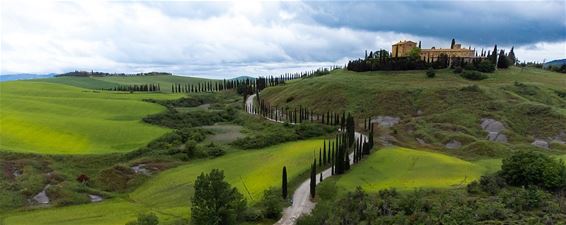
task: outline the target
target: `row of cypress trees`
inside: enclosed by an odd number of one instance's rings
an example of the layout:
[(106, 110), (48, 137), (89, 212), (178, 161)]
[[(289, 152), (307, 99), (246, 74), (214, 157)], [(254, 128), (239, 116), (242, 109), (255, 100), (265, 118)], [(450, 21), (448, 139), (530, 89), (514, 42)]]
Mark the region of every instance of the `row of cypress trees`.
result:
[[(256, 94), (259, 104), (255, 104), (251, 107), (245, 104), (245, 110), (253, 114), (257, 114), (274, 121), (282, 122), (286, 122), (294, 124), (310, 121), (311, 122), (318, 122), (323, 124), (332, 125), (339, 125), (344, 128), (347, 118), (345, 112), (341, 113), (334, 112), (328, 111), (324, 113), (319, 114), (308, 108), (301, 105), (297, 108), (292, 108), (272, 106), (264, 100), (260, 98), (259, 94)], [(353, 129), (350, 129), (353, 135)]]
[(158, 92), (160, 91), (160, 87), (159, 83), (155, 84), (145, 84), (125, 85), (121, 85), (113, 87), (109, 89), (104, 89), (102, 90), (117, 91), (124, 91), (135, 92), (133, 91), (140, 92)]
[[(366, 139), (361, 137), (355, 138), (355, 124), (354, 119), (349, 113), (340, 126), (341, 126), (340, 130), (336, 135), (334, 140), (323, 140), (323, 147), (319, 149), (318, 160), (315, 158), (311, 166), (310, 177), (310, 192), (311, 198), (314, 198), (316, 193), (316, 181), (317, 167), (322, 171), (330, 166), (332, 175), (337, 174), (342, 174), (349, 170), (352, 163), (357, 163), (361, 161), (364, 155), (369, 155), (371, 150), (373, 147), (373, 126), (367, 127), (371, 135)], [(283, 167), (282, 182), (282, 196), (285, 200), (288, 194), (287, 189), (287, 176), (286, 167)], [(323, 178), (323, 173), (321, 172), (319, 179), (321, 182)], [(350, 158), (350, 152), (352, 152), (352, 158)], [(365, 121), (363, 126), (366, 126)]]
[(276, 76), (271, 76), (254, 78), (236, 79), (217, 81), (210, 81), (196, 84), (186, 83), (174, 83), (171, 87), (171, 92), (176, 93), (186, 93), (209, 92), (223, 91), (226, 90), (237, 89), (239, 94), (248, 95), (262, 90), (267, 87), (280, 85), (285, 83), (286, 81), (329, 74), (331, 70), (341, 68), (337, 66), (332, 66), (327, 68), (321, 68), (314, 70), (297, 73), (287, 73)]
[(236, 89), (239, 87), (246, 86), (244, 87), (254, 86), (256, 81), (253, 79), (228, 80), (227, 80), (225, 79), (222, 81), (210, 81), (196, 84), (190, 83), (186, 83), (182, 84), (180, 83), (176, 83), (171, 85), (171, 93), (189, 93), (210, 92), (224, 91), (227, 90)]

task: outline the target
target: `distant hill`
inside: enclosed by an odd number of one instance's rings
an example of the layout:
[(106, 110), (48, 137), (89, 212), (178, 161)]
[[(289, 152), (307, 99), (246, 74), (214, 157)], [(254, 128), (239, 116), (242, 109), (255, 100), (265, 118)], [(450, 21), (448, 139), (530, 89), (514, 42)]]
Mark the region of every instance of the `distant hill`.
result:
[(543, 68), (547, 68), (551, 66), (560, 66), (566, 64), (566, 59), (556, 59), (558, 60), (554, 60), (544, 63)]
[(86, 71), (75, 71), (71, 72), (55, 75), (55, 77), (96, 77), (117, 76), (162, 76), (166, 75), (170, 76), (172, 75), (171, 73), (163, 72), (158, 72), (138, 73), (134, 74), (116, 73), (99, 72), (91, 71), (92, 72)]
[(12, 74), (0, 75), (0, 82), (6, 81), (17, 80), (37, 79), (45, 78), (49, 78), (55, 76), (55, 74), (54, 73), (46, 74), (33, 74), (24, 73), (20, 74)]

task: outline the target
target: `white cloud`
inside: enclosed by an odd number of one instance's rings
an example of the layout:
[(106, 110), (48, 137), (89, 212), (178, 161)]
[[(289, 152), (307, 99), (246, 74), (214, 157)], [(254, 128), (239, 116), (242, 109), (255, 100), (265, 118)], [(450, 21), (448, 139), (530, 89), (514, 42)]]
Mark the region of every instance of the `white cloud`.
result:
[[(168, 71), (180, 74), (214, 77), (230, 77), (244, 75), (276, 74), (335, 64), (342, 65), (347, 58), (361, 57), (365, 49), (390, 49), (390, 44), (401, 39), (422, 40), (424, 47), (448, 45), (449, 40), (389, 32), (374, 32), (343, 28), (333, 28), (320, 25), (297, 13), (308, 12), (309, 6), (297, 3), (290, 6), (275, 2), (246, 1), (246, 2), (221, 2), (213, 4), (178, 2), (97, 2), (91, 1), (69, 2), (35, 1), (19, 1), (15, 2), (2, 2), (1, 55), (1, 74), (25, 72), (37, 73), (62, 72), (74, 70), (94, 70), (116, 72)], [(524, 47), (516, 48), (517, 57), (537, 60), (541, 57), (555, 58), (564, 57), (564, 43), (540, 43), (534, 50)]]

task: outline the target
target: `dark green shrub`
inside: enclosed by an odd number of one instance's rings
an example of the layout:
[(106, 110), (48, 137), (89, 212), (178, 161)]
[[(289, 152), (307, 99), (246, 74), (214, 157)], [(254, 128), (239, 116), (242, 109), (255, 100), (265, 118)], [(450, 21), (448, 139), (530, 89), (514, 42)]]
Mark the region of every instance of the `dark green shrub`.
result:
[(457, 68), (456, 66), (453, 72), (457, 74), (462, 73), (463, 72), (463, 68), (459, 66)]
[(481, 193), (482, 190), (481, 189), (480, 185), (478, 181), (472, 181), (472, 182), (468, 184), (466, 188), (467, 188), (467, 192), (471, 194), (476, 194)]
[(159, 223), (158, 217), (155, 214), (151, 213), (141, 213), (140, 215), (139, 213), (137, 220), (128, 222), (126, 225), (158, 225)]
[(494, 175), (487, 175), (481, 177), (479, 183), (481, 190), (492, 195), (498, 193), (501, 188), (505, 187), (505, 181), (500, 176)]
[(265, 191), (264, 190), (264, 195), (261, 203), (263, 211), (263, 215), (265, 218), (274, 219), (278, 219), (281, 215), (282, 209), (283, 211), (282, 203), (282, 199), (280, 193), (280, 191), (275, 189), (276, 188), (271, 188)]
[(254, 208), (248, 208), (244, 213), (244, 217), (246, 221), (251, 222), (257, 222), (263, 219), (262, 213), (260, 209)]
[(211, 142), (211, 143), (205, 146), (204, 149), (204, 153), (205, 151), (208, 155), (209, 156), (214, 158), (217, 157), (221, 156), (225, 154), (225, 150), (219, 145), (217, 145)]
[(514, 186), (525, 186), (534, 185), (551, 190), (555, 190), (566, 186), (566, 167), (563, 162), (542, 154), (533, 152), (521, 152), (504, 159), (502, 164), (500, 173), (507, 183)]
[(550, 194), (540, 189), (535, 186), (530, 186), (526, 188), (518, 188), (507, 190), (501, 193), (502, 202), (503, 201), (507, 208), (510, 208), (516, 211), (523, 211), (536, 209), (545, 206), (552, 197)]
[(465, 71), (460, 75), (464, 78), (470, 80), (480, 80), (487, 79), (488, 77), (488, 76), (479, 72), (475, 71)]
[(491, 73), (495, 71), (495, 65), (488, 60), (484, 60), (478, 64), (477, 69), (478, 71), (486, 73)]
[(432, 68), (429, 68), (426, 72), (427, 77), (430, 78), (434, 78), (436, 74), (435, 70), (431, 67)]

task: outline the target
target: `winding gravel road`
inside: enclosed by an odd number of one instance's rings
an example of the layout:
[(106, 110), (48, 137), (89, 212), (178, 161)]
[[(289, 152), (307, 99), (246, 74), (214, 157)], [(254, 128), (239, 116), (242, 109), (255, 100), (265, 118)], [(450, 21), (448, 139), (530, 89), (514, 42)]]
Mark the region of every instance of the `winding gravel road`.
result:
[[(285, 209), (282, 216), (280, 220), (273, 225), (294, 225), (297, 218), (304, 214), (307, 214), (311, 212), (315, 206), (315, 203), (311, 201), (310, 196), (310, 178), (302, 183), (295, 191), (292, 197), (293, 202), (292, 205)], [(247, 112), (254, 115), (252, 108), (254, 103), (255, 94), (249, 96), (246, 100)], [(324, 180), (333, 175), (330, 168), (321, 172)], [(364, 141), (366, 141), (368, 137), (365, 135), (358, 132), (355, 132), (356, 139), (360, 138)], [(353, 164), (353, 152), (348, 156), (351, 164)], [(320, 183), (320, 172), (317, 175), (316, 184)], [(285, 123), (282, 121), (277, 121), (269, 118), (265, 118), (274, 122)]]

